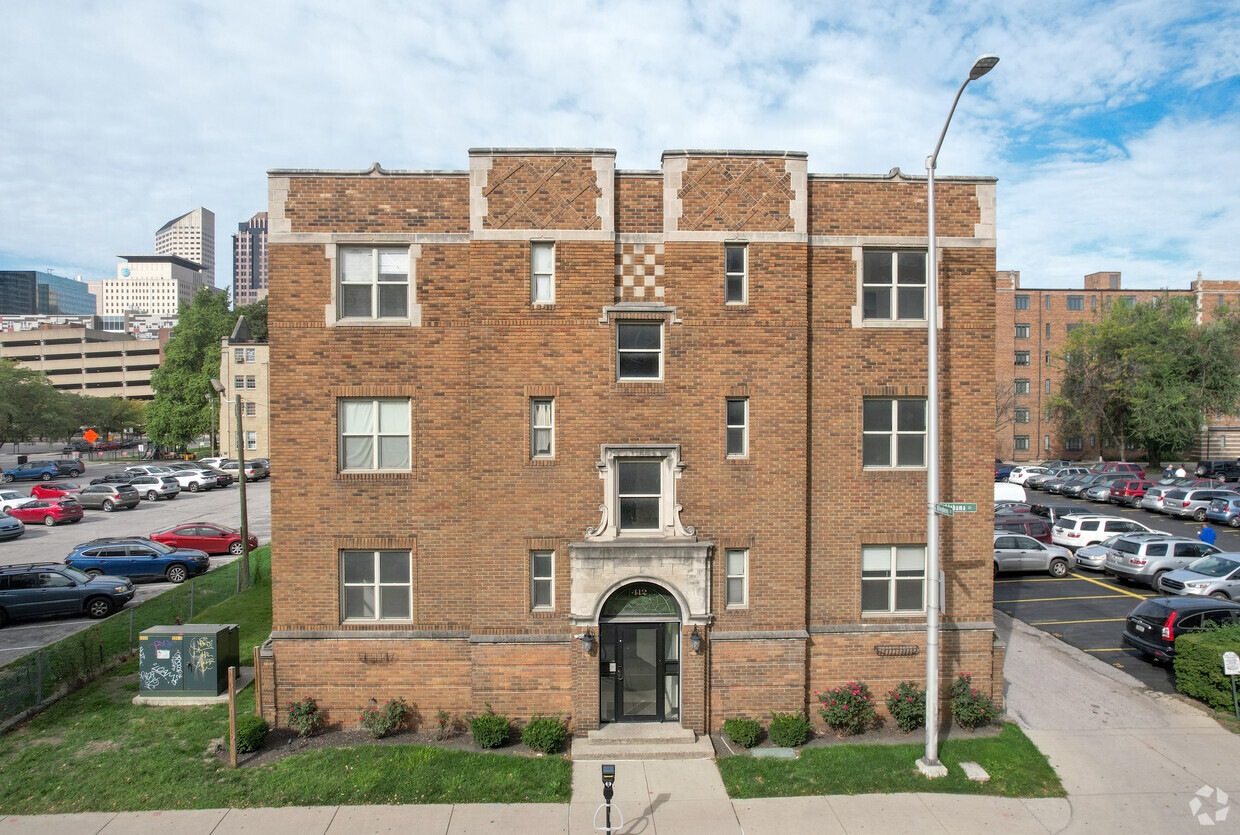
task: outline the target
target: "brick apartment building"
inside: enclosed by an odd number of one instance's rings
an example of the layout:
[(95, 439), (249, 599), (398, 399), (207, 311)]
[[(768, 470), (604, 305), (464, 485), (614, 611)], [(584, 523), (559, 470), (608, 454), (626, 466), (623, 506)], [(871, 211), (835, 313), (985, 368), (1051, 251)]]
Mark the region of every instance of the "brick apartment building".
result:
[[(1025, 462), (1051, 459), (1084, 460), (1115, 459), (1144, 460), (1145, 451), (1130, 445), (1124, 452), (1096, 436), (1063, 436), (1047, 409), (1058, 388), (1062, 367), (1059, 358), (1071, 330), (1102, 315), (1116, 299), (1123, 299), (1131, 303), (1148, 303), (1164, 295), (1192, 298), (1197, 308), (1199, 320), (1209, 318), (1215, 310), (1240, 302), (1240, 282), (1195, 279), (1188, 290), (1135, 290), (1122, 288), (1120, 272), (1098, 272), (1084, 276), (1083, 289), (1038, 289), (1021, 286), (1020, 271), (998, 271), (996, 285), (996, 456), (1006, 461)], [(1201, 430), (1196, 445), (1184, 454), (1201, 459), (1240, 456), (1240, 418), (1215, 414)]]
[[(537, 712), (566, 714), (577, 734), (613, 721), (668, 721), (703, 733), (730, 717), (815, 707), (812, 693), (859, 678), (881, 693), (903, 679), (924, 679), (926, 535), (925, 188), (924, 178), (810, 174), (804, 152), (668, 151), (659, 170), (617, 170), (611, 150), (473, 149), (468, 171), (270, 171), (271, 451), (281, 470), (272, 487), (274, 632), (261, 653), (264, 715), (283, 724), (287, 702), (312, 695), (333, 722), (352, 728), (369, 700), (405, 697), (425, 716), (493, 709), (524, 719)], [(943, 498), (989, 503), (992, 481), (988, 451), (975, 441), (991, 432), (995, 310), (995, 181), (964, 177), (939, 180)], [(966, 671), (999, 696), (1003, 653), (993, 629), (989, 514), (942, 520), (945, 591), (943, 677)]]

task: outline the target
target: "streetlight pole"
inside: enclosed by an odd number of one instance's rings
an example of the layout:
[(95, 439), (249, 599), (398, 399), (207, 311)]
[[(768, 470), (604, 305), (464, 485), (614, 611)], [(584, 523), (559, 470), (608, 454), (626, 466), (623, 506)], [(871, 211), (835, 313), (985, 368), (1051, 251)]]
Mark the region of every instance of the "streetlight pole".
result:
[(244, 448), (244, 436), (242, 426), (242, 400), (239, 391), (232, 402), (224, 397), (226, 387), (217, 378), (211, 378), (210, 383), (224, 403), (233, 402), (234, 408), (234, 419), (236, 426), (236, 452), (237, 456), (240, 511), (240, 530), (242, 550), (238, 568), (237, 585), (236, 589), (238, 593), (248, 586), (249, 578), (249, 547)]
[(927, 346), (928, 377), (927, 398), (928, 471), (927, 477), (927, 565), (926, 737), (924, 757), (916, 762), (920, 771), (930, 777), (946, 776), (948, 770), (938, 761), (940, 642), (940, 543), (937, 507), (940, 500), (939, 443), (938, 326), (938, 257), (936, 239), (934, 178), (938, 155), (955, 109), (968, 83), (981, 77), (991, 70), (999, 61), (998, 56), (986, 55), (977, 59), (968, 76), (959, 88), (932, 154), (926, 158), (928, 211), (927, 294), (928, 341)]
[(211, 433), (210, 438), (211, 455), (213, 458), (216, 454), (215, 450), (216, 446), (215, 414), (214, 399), (209, 392), (203, 395), (207, 402), (210, 415), (210, 429)]

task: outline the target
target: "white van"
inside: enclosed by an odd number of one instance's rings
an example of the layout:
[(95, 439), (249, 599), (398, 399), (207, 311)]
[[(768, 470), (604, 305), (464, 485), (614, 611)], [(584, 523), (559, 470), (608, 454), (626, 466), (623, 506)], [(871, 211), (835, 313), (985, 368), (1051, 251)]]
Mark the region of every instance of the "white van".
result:
[(1025, 489), (1019, 485), (1002, 482), (996, 482), (994, 485), (994, 502), (1007, 501), (1027, 502), (1027, 495)]

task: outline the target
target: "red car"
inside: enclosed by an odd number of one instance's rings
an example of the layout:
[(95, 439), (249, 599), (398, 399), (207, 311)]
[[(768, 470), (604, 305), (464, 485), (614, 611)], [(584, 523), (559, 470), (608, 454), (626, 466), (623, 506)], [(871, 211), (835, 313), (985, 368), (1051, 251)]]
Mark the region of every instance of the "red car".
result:
[[(182, 524), (151, 534), (150, 539), (178, 548), (200, 550), (210, 554), (223, 554), (228, 553), (238, 555), (242, 552), (241, 532), (235, 529), (211, 523), (192, 522)], [(258, 538), (251, 534), (248, 538), (250, 551), (258, 549)]]
[(1153, 485), (1150, 481), (1140, 480), (1126, 481), (1122, 480), (1113, 483), (1110, 489), (1109, 502), (1119, 505), (1128, 505), (1134, 508), (1138, 507), (1147, 490)]
[(27, 524), (40, 523), (51, 526), (65, 522), (80, 522), (84, 515), (82, 506), (75, 499), (68, 498), (56, 500), (34, 499), (8, 511), (9, 514)]
[(33, 486), (30, 494), (33, 498), (44, 499), (57, 499), (67, 497), (80, 491), (83, 487), (77, 483), (61, 482), (48, 482)]

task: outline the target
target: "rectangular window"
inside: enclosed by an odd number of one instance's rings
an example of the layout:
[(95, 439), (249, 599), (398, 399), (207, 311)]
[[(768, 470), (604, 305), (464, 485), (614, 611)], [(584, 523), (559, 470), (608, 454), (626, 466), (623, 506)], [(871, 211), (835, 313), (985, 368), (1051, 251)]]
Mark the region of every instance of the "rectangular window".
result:
[(618, 485), (619, 530), (623, 532), (660, 530), (661, 525), (660, 509), (661, 501), (661, 476), (663, 465), (659, 460), (639, 460), (619, 460), (617, 477)]
[(1066, 333), (1070, 334), (1075, 330), (1080, 327), (1080, 323), (1067, 323), (1066, 326)]
[(257, 450), (257, 435), (256, 431), (250, 430), (245, 431), (246, 450)]
[(554, 458), (554, 400), (550, 398), (536, 398), (530, 400), (530, 422), (531, 458)]
[(1044, 414), (1044, 422), (1051, 422), (1051, 407), (1046, 407)]
[(341, 318), (356, 319), (407, 318), (409, 311), (409, 248), (390, 249), (386, 248), (352, 248), (342, 247), (339, 251), (339, 309)]
[(746, 607), (748, 602), (748, 549), (726, 549), (725, 560), (726, 607), (731, 608)]
[(244, 389), (245, 385), (245, 379), (243, 375), (236, 375), (234, 378), (234, 389), (239, 390)]
[(1050, 436), (1045, 434), (1044, 439), (1044, 449), (1048, 451), (1050, 450)]
[(1075, 295), (1070, 295), (1066, 297), (1066, 310), (1075, 311), (1083, 310), (1083, 296)]
[(617, 326), (617, 367), (619, 380), (660, 380), (662, 375), (661, 355), (662, 351), (662, 323), (619, 322)]
[(411, 458), (410, 426), (410, 401), (406, 399), (380, 399), (370, 400), (347, 399), (339, 401), (340, 457), (341, 471), (409, 470)]
[(234, 362), (239, 364), (244, 363), (244, 348), (234, 348)]
[(245, 381), (245, 385), (246, 389), (256, 389), (256, 380), (255, 376), (246, 376)]
[(1030, 297), (1026, 294), (1017, 294), (1015, 297), (1015, 309), (1020, 310), (1028, 310), (1030, 307)]
[(1051, 304), (1051, 300), (1052, 302), (1051, 296), (1047, 295), (1045, 298), (1045, 306), (1044, 304), (1046, 310), (1051, 310), (1052, 305)]
[(1028, 338), (1030, 335), (1030, 327), (1029, 323), (1019, 323), (1015, 325), (1015, 338)]
[(1082, 438), (1077, 436), (1066, 438), (1066, 448), (1069, 450), (1078, 451), (1082, 449)]
[(725, 245), (725, 304), (745, 304), (747, 300), (747, 247), (743, 245)]
[(530, 551), (531, 601), (531, 608), (535, 610), (550, 610), (554, 608), (554, 551), (546, 550)]
[(867, 399), (863, 401), (863, 468), (912, 467), (924, 467), (926, 454), (926, 399)]
[(1015, 423), (1030, 423), (1030, 409), (1023, 407), (1015, 409)]
[(1091, 295), (1090, 300), (1091, 298), (1091, 309), (1096, 309), (1097, 307), (1098, 297), (1095, 295)]
[(912, 251), (865, 251), (863, 257), (863, 320), (924, 320), (926, 316), (926, 253)]
[(407, 551), (349, 551), (341, 551), (342, 601), (343, 621), (411, 620), (412, 615), (411, 553)]
[(1044, 390), (1047, 395), (1051, 394), (1052, 382), (1049, 378), (1044, 381)]
[(728, 398), (726, 402), (726, 456), (731, 457), (745, 457), (747, 453), (748, 431), (748, 398)]
[(245, 348), (245, 362), (250, 363), (254, 363), (256, 360), (256, 352), (254, 348)]
[(532, 243), (531, 248), (531, 300), (534, 305), (542, 304), (547, 305), (554, 304), (554, 243)]
[(1015, 365), (1020, 366), (1030, 366), (1030, 351), (1015, 351)]
[(1026, 378), (1015, 379), (1015, 394), (1030, 394), (1030, 380)]
[(256, 416), (256, 404), (252, 401), (246, 401), (244, 404), (245, 416), (250, 417)]
[(1052, 325), (1049, 321), (1045, 325), (1045, 335), (1047, 339), (1051, 338), (1052, 334)]
[(926, 548), (922, 546), (862, 546), (861, 608), (863, 613), (921, 612), (925, 608)]
[(1014, 449), (1017, 451), (1027, 451), (1029, 448), (1029, 435), (1017, 435), (1014, 439)]

